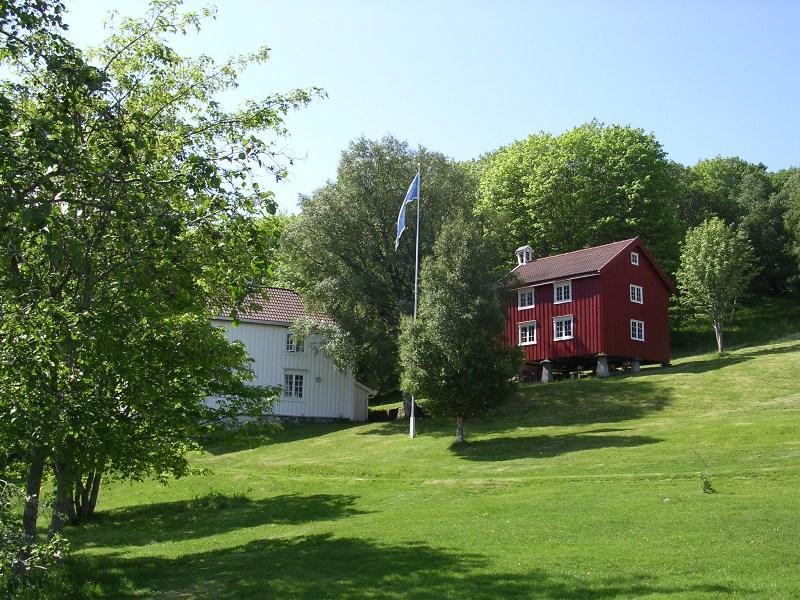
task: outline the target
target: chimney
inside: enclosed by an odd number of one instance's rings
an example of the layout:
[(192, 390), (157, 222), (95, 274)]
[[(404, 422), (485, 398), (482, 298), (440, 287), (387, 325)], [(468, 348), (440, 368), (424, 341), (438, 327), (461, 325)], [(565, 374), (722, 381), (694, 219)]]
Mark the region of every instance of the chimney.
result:
[(533, 260), (533, 248), (529, 245), (518, 247), (515, 252), (518, 264), (518, 266), (524, 265)]

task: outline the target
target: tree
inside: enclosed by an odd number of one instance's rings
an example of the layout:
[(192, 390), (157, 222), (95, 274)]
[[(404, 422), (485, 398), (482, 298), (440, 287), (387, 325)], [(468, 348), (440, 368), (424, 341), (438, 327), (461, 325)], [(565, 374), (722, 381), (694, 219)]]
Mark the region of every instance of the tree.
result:
[(796, 265), (800, 265), (800, 170), (794, 170), (794, 172), (786, 178), (776, 195), (781, 203), (786, 206), (785, 221), (786, 230), (789, 237), (790, 252), (794, 255)]
[(406, 315), (401, 324), (400, 351), (403, 389), (426, 399), (425, 410), (433, 413), (456, 418), (455, 444), (464, 442), (464, 419), (482, 413), (507, 398), (512, 389), (511, 379), (518, 371), (520, 356), (517, 349), (507, 349), (501, 341), (505, 319), (501, 301), (501, 291), (493, 268), (497, 260), (482, 242), (480, 231), (472, 219), (457, 217), (443, 226), (434, 245), (433, 255), (424, 261), (421, 277), (421, 294), (417, 321)]
[(440, 154), (423, 149), (413, 150), (405, 143), (390, 136), (378, 141), (359, 138), (342, 155), (336, 179), (301, 201), (301, 214), (288, 227), (282, 244), (285, 261), (291, 264), (291, 282), (312, 308), (333, 318), (350, 341), (356, 375), (383, 393), (396, 392), (398, 385), (397, 338), (400, 316), (413, 311), (415, 203), (409, 207), (407, 227), (399, 246), (395, 249), (396, 223), (400, 205), (418, 165), (422, 166), (422, 188), (420, 246), (421, 257), (429, 254), (441, 226), (455, 212), (471, 206), (474, 196), (475, 184), (457, 164)]
[[(276, 246), (266, 217), (275, 211), (274, 199), (253, 180), (260, 169), (281, 177), (285, 170), (271, 137), (284, 134), (283, 115), (309, 102), (319, 90), (303, 90), (271, 95), (230, 111), (221, 109), (220, 94), (235, 87), (242, 68), (268, 59), (266, 49), (216, 65), (209, 57), (183, 58), (168, 46), (167, 36), (200, 27), (202, 14), (180, 12), (177, 0), (155, 0), (144, 19), (125, 19), (103, 46), (86, 57), (54, 32), (50, 40), (33, 24), (38, 44), (33, 50), (5, 53), (16, 79), (0, 83), (2, 122), (0, 128), (0, 346), (0, 468), (25, 478), (27, 502), (21, 519), (29, 554), (34, 548), (43, 477), (53, 473), (56, 497), (50, 534), (60, 532), (65, 518), (92, 512), (101, 475), (131, 478), (178, 476), (188, 473), (185, 451), (197, 447), (201, 436), (241, 415), (260, 415), (274, 398), (275, 390), (246, 384), (252, 376), (244, 346), (229, 342), (208, 320), (219, 306), (236, 307), (250, 291), (269, 281), (268, 249)], [(203, 402), (207, 396), (220, 397), (219, 409), (212, 409)]]
[(497, 247), (501, 257), (511, 258), (516, 247), (529, 242), (537, 256), (565, 252), (639, 235), (645, 239), (663, 265), (670, 271), (675, 265), (680, 231), (674, 217), (675, 172), (655, 137), (639, 129), (615, 125), (609, 126), (594, 121), (557, 136), (543, 133), (532, 135), (497, 152), (490, 158), (491, 164), (482, 170), (477, 213), (486, 220), (485, 237)]
[(763, 171), (754, 171), (744, 175), (740, 183), (736, 201), (742, 213), (739, 226), (752, 245), (754, 258), (760, 266), (760, 271), (754, 277), (753, 286), (763, 291), (779, 294), (789, 290), (792, 282), (798, 271), (796, 262), (791, 255), (791, 236), (785, 223), (789, 202), (786, 194), (776, 193), (773, 189), (770, 177)]
[(715, 332), (718, 351), (721, 355), (724, 350), (723, 334), (724, 325), (737, 299), (746, 291), (755, 271), (750, 243), (743, 234), (717, 217), (713, 217), (688, 231), (681, 249), (681, 263), (676, 277), (681, 295), (681, 302), (695, 314), (710, 318)]
[(717, 216), (729, 224), (738, 224), (745, 213), (739, 199), (743, 179), (749, 174), (766, 174), (766, 167), (762, 164), (752, 164), (738, 157), (717, 157), (701, 160), (695, 165), (687, 168), (687, 173), (680, 187), (678, 201), (680, 214), (685, 220), (686, 227), (693, 227), (713, 216)]

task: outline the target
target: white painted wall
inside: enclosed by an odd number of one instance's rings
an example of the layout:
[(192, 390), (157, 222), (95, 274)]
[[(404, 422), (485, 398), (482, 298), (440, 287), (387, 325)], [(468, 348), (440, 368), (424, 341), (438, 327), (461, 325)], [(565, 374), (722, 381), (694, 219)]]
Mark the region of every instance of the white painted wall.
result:
[(339, 418), (357, 421), (366, 421), (369, 390), (355, 380), (351, 369), (339, 371), (325, 352), (317, 348), (315, 336), (310, 336), (304, 341), (304, 352), (286, 352), (286, 336), (289, 330), (283, 325), (252, 322), (241, 322), (235, 328), (230, 321), (214, 320), (213, 325), (225, 329), (228, 339), (243, 342), (254, 361), (252, 365), (256, 384), (270, 386), (283, 385), (285, 372), (298, 373), (304, 375), (304, 391), (302, 399), (281, 397), (279, 402), (273, 405), (272, 414), (284, 416)]

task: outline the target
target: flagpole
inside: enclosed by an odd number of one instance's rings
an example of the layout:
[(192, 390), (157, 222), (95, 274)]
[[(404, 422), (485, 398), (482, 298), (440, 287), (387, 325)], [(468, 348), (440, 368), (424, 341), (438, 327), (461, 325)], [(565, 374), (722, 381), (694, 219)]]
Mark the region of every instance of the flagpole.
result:
[[(421, 166), (418, 162), (418, 167), (417, 176), (418, 180), (417, 195), (416, 235), (415, 265), (414, 286), (414, 311), (413, 316), (415, 322), (417, 318), (418, 300), (418, 283), (419, 261), (419, 245), (420, 223), (421, 199)], [(412, 393), (411, 398), (411, 404), (409, 426), (409, 437), (413, 439), (416, 433), (415, 424), (415, 397)]]

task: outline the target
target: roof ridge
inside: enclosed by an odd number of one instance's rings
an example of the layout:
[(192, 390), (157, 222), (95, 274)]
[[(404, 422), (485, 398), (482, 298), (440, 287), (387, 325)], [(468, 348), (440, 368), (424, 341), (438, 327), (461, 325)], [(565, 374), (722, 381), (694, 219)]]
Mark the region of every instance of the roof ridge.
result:
[(561, 253), (553, 255), (544, 256), (533, 260), (526, 263), (529, 264), (543, 260), (560, 257), (580, 252), (584, 252), (589, 250), (593, 250), (616, 244), (628, 243), (636, 239), (636, 237), (628, 238), (629, 239), (619, 240), (599, 245)]

